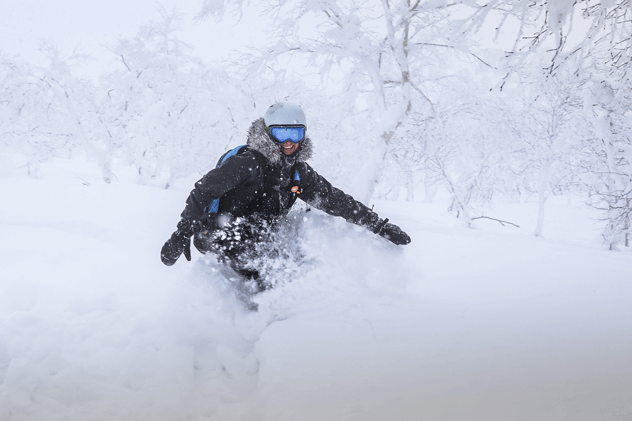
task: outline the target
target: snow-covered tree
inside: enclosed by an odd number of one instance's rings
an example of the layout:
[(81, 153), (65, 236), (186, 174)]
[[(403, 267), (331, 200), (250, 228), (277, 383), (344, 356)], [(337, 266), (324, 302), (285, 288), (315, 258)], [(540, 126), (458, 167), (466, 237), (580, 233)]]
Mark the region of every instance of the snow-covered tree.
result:
[(537, 71), (532, 71), (529, 78), (525, 78), (521, 85), (523, 93), (515, 99), (522, 102), (516, 110), (518, 114), (513, 120), (512, 130), (517, 138), (521, 140), (524, 153), (522, 157), (527, 173), (532, 175), (533, 186), (538, 198), (538, 217), (534, 233), (537, 237), (542, 235), (547, 197), (555, 191), (554, 186), (569, 185), (574, 181), (570, 157), (577, 153), (581, 135), (581, 80), (571, 76), (563, 79), (562, 72), (544, 79)]
[(498, 113), (499, 105), (482, 97), (465, 100), (452, 97), (452, 101), (445, 101), (441, 107), (437, 107), (435, 117), (424, 121), (423, 130), (420, 134), (425, 141), (422, 165), (426, 176), (449, 192), (451, 203), (449, 209), (459, 218), (469, 225), (474, 217), (482, 216), (484, 208), (497, 193), (504, 193), (505, 179), (508, 173), (508, 162), (512, 155), (512, 137)]
[(507, 56), (516, 59), (513, 63), (520, 63), (532, 53), (536, 53), (546, 58), (547, 63), (543, 68), (547, 74), (553, 74), (563, 67), (569, 66), (576, 71), (580, 70), (584, 59), (592, 57), (597, 51), (609, 51), (609, 57), (605, 59), (610, 65), (621, 67), (630, 62), (632, 41), (632, 11), (629, 0), (598, 1), (594, 0), (534, 0), (526, 2), (519, 0), (491, 0), (482, 4), (473, 0), (465, 2), (476, 12), (468, 17), (468, 22), (462, 31), (467, 34), (477, 30), (489, 29), (491, 23), (495, 28), (493, 38), (497, 42), (501, 37), (514, 40), (507, 50)]
[(631, 93), (630, 86), (613, 80), (603, 80), (596, 78), (589, 83), (586, 88), (585, 105), (586, 117), (592, 128), (585, 138), (583, 161), (584, 178), (590, 185), (593, 195), (590, 203), (603, 211), (603, 220), (605, 224), (603, 236), (610, 249), (614, 250), (622, 242), (626, 247), (630, 247), (630, 225), (632, 218), (632, 140), (629, 135), (632, 131)]
[(190, 174), (193, 170), (206, 171), (230, 144), (233, 136), (237, 135), (235, 128), (236, 122), (243, 114), (240, 109), (244, 103), (244, 97), (239, 90), (239, 86), (218, 70), (207, 68), (197, 59), (189, 54), (187, 45), (177, 38), (182, 18), (176, 13), (164, 13), (161, 22), (150, 22), (143, 26), (133, 39), (122, 39), (114, 50), (122, 69), (107, 75), (103, 83), (107, 88), (105, 125), (124, 155), (136, 167), (140, 182), (146, 183), (154, 179), (167, 186), (175, 178)]
[(47, 62), (47, 66), (33, 66), (7, 59), (3, 60), (2, 100), (3, 116), (8, 130), (2, 134), (5, 144), (11, 144), (11, 148), (26, 155), (29, 171), (33, 168), (36, 174), (37, 164), (55, 156), (71, 157), (80, 151), (99, 164), (105, 181), (111, 176), (107, 163), (107, 157), (101, 142), (90, 135), (90, 125), (86, 122), (90, 114), (96, 112), (90, 99), (94, 92), (94, 88), (90, 82), (77, 77), (73, 73), (72, 68), (78, 61), (85, 60), (86, 56), (76, 53), (65, 58), (52, 41), (44, 41), (39, 47)]

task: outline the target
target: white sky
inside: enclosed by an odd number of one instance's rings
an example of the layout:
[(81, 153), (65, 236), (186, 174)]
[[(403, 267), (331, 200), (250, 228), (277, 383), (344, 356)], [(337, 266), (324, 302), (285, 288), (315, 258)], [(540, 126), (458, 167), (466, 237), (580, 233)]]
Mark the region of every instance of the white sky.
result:
[(158, 9), (161, 4), (168, 12), (175, 8), (184, 15), (185, 29), (180, 38), (194, 46), (193, 54), (209, 61), (227, 55), (232, 48), (237, 48), (262, 38), (259, 30), (253, 30), (255, 19), (247, 17), (249, 32), (235, 30), (235, 19), (226, 19), (220, 25), (211, 19), (197, 23), (193, 23), (193, 18), (200, 8), (200, 0), (113, 0), (96, 2), (83, 0), (1, 0), (0, 5), (0, 52), (14, 56), (20, 56), (27, 61), (37, 63), (40, 57), (37, 47), (39, 42), (44, 39), (53, 39), (64, 55), (69, 55), (75, 48), (94, 57), (97, 61), (78, 70), (90, 76), (98, 76), (109, 62), (108, 45), (114, 45), (120, 37), (133, 37), (140, 26), (151, 20), (160, 20), (160, 14)]

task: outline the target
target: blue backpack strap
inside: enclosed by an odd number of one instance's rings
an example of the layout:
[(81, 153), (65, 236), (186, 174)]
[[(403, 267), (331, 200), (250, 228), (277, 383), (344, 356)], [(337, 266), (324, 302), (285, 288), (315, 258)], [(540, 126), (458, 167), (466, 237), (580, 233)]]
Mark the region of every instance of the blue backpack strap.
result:
[[(216, 168), (219, 168), (226, 160), (242, 151), (247, 145), (241, 145), (229, 151), (228, 151), (221, 156), (216, 165)], [(211, 204), (211, 205), (205, 208), (204, 211), (210, 213), (217, 213), (218, 211), (220, 198), (216, 198)]]
[(217, 169), (222, 164), (229, 158), (239, 153), (243, 148), (247, 146), (248, 145), (241, 145), (223, 154), (218, 161), (216, 167)]
[(301, 184), (300, 175), (298, 169), (298, 164), (295, 164), (293, 168), (294, 172), (293, 180), (290, 184), (290, 188), (291, 196), (289, 201), (288, 206), (289, 207), (293, 206), (299, 195), (302, 193), (303, 189)]

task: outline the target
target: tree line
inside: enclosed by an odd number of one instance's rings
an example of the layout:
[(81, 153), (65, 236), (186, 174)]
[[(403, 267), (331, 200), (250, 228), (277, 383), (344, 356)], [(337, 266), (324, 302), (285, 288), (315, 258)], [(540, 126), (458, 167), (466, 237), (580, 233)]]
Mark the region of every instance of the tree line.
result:
[(630, 63), (630, 3), (622, 0), (609, 2), (583, 1), (568, 2), (491, 0), (487, 2), (432, 0), (315, 1), (267, 2), (254, 6), (243, 0), (204, 1), (197, 19), (217, 19), (258, 6), (268, 29), (268, 45), (212, 67), (197, 58), (177, 36), (184, 20), (176, 13), (164, 13), (162, 21), (145, 23), (133, 38), (121, 40), (111, 51), (119, 66), (95, 82), (77, 77), (73, 66), (85, 57), (76, 54), (64, 55), (51, 42), (40, 45), (48, 64), (40, 67), (3, 55), (0, 64), (0, 143), (4, 150), (22, 154), (31, 173), (36, 176), (38, 164), (52, 157), (86, 156), (99, 167), (105, 182), (116, 182), (116, 167), (133, 167), (141, 184), (157, 180), (167, 188), (175, 179), (208, 170), (227, 148), (244, 143), (246, 127), (277, 99), (301, 103), (310, 118), (309, 134), (317, 140), (316, 162), (332, 178), (366, 202), (378, 198), (432, 201), (437, 191), (448, 191), (452, 213), (469, 225), (494, 198), (518, 201), (536, 198), (540, 206), (535, 235), (542, 235), (547, 196), (579, 193), (602, 212), (605, 242), (610, 249), (629, 245), (632, 190), (631, 104)]

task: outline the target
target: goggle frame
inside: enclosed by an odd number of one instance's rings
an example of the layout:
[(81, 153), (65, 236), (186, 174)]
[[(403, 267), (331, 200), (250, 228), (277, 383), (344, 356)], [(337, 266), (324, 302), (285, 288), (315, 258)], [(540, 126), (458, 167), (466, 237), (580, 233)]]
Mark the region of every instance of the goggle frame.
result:
[(295, 143), (299, 143), (305, 139), (306, 129), (305, 125), (273, 125), (271, 126), (266, 126), (266, 130), (272, 139), (273, 139), (280, 143), (284, 143), (288, 141)]

